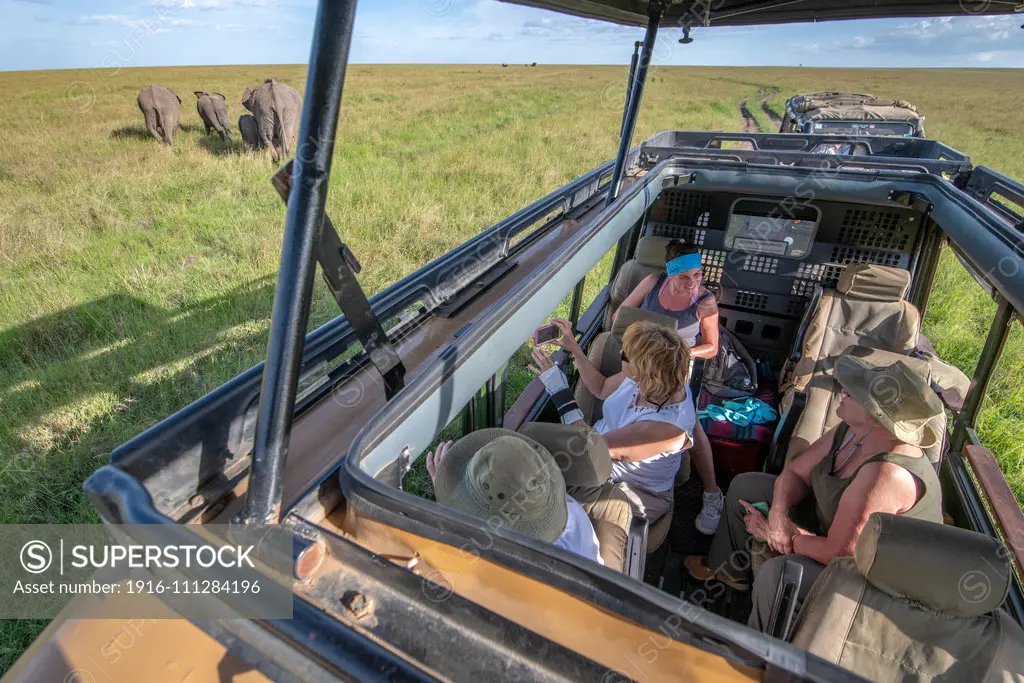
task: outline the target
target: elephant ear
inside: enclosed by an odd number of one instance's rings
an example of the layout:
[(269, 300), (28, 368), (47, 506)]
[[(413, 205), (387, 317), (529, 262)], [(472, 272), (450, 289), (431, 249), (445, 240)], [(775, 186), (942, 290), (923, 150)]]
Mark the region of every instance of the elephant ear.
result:
[(250, 99), (253, 91), (253, 87), (247, 87), (244, 92), (242, 98), (242, 103), (245, 108), (251, 111)]
[(194, 91), (195, 96), (198, 98), (202, 98), (206, 93), (202, 91)]
[(222, 94), (216, 92), (211, 94), (217, 97), (218, 97), (226, 102), (226, 97)]

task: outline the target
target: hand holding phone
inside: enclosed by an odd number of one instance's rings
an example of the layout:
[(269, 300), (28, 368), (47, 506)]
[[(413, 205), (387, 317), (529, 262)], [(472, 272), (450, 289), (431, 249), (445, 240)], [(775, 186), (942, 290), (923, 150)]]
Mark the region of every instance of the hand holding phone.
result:
[(549, 324), (536, 329), (533, 337), (534, 345), (540, 345), (553, 342), (559, 339), (563, 335), (561, 330), (556, 324)]

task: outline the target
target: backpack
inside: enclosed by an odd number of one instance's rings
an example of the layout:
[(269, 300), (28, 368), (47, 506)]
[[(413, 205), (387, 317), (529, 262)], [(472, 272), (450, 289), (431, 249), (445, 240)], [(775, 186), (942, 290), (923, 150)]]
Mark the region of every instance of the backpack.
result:
[(706, 360), (703, 372), (703, 387), (715, 397), (728, 399), (753, 396), (757, 389), (757, 378), (755, 362), (735, 334), (724, 327), (720, 327), (719, 346), (717, 356)]

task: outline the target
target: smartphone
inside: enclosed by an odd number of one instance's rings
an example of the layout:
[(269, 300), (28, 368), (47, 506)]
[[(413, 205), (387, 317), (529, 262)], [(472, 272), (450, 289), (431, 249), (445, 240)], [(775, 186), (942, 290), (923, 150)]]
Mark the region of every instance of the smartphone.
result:
[(539, 345), (551, 342), (560, 338), (562, 333), (559, 327), (553, 324), (549, 324), (538, 328), (534, 333), (534, 344)]

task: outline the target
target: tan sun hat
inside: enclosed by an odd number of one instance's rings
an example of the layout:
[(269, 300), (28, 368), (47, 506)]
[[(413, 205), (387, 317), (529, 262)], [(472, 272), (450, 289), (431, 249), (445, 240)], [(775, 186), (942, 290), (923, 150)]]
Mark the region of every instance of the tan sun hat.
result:
[(862, 359), (847, 355), (839, 358), (835, 365), (835, 378), (851, 397), (859, 403), (883, 426), (891, 433), (905, 443), (922, 448), (933, 446), (939, 439), (930, 421), (942, 412), (942, 405), (926, 380), (914, 372), (906, 362), (897, 361), (887, 366), (877, 366), (866, 362)]
[(465, 436), (452, 445), (438, 467), (434, 482), (435, 497), (438, 503), (485, 520), (490, 525), (500, 526), (548, 542), (556, 541), (565, 530), (568, 516), (564, 479), (551, 454), (538, 443), (512, 431), (501, 429), (483, 429)]

